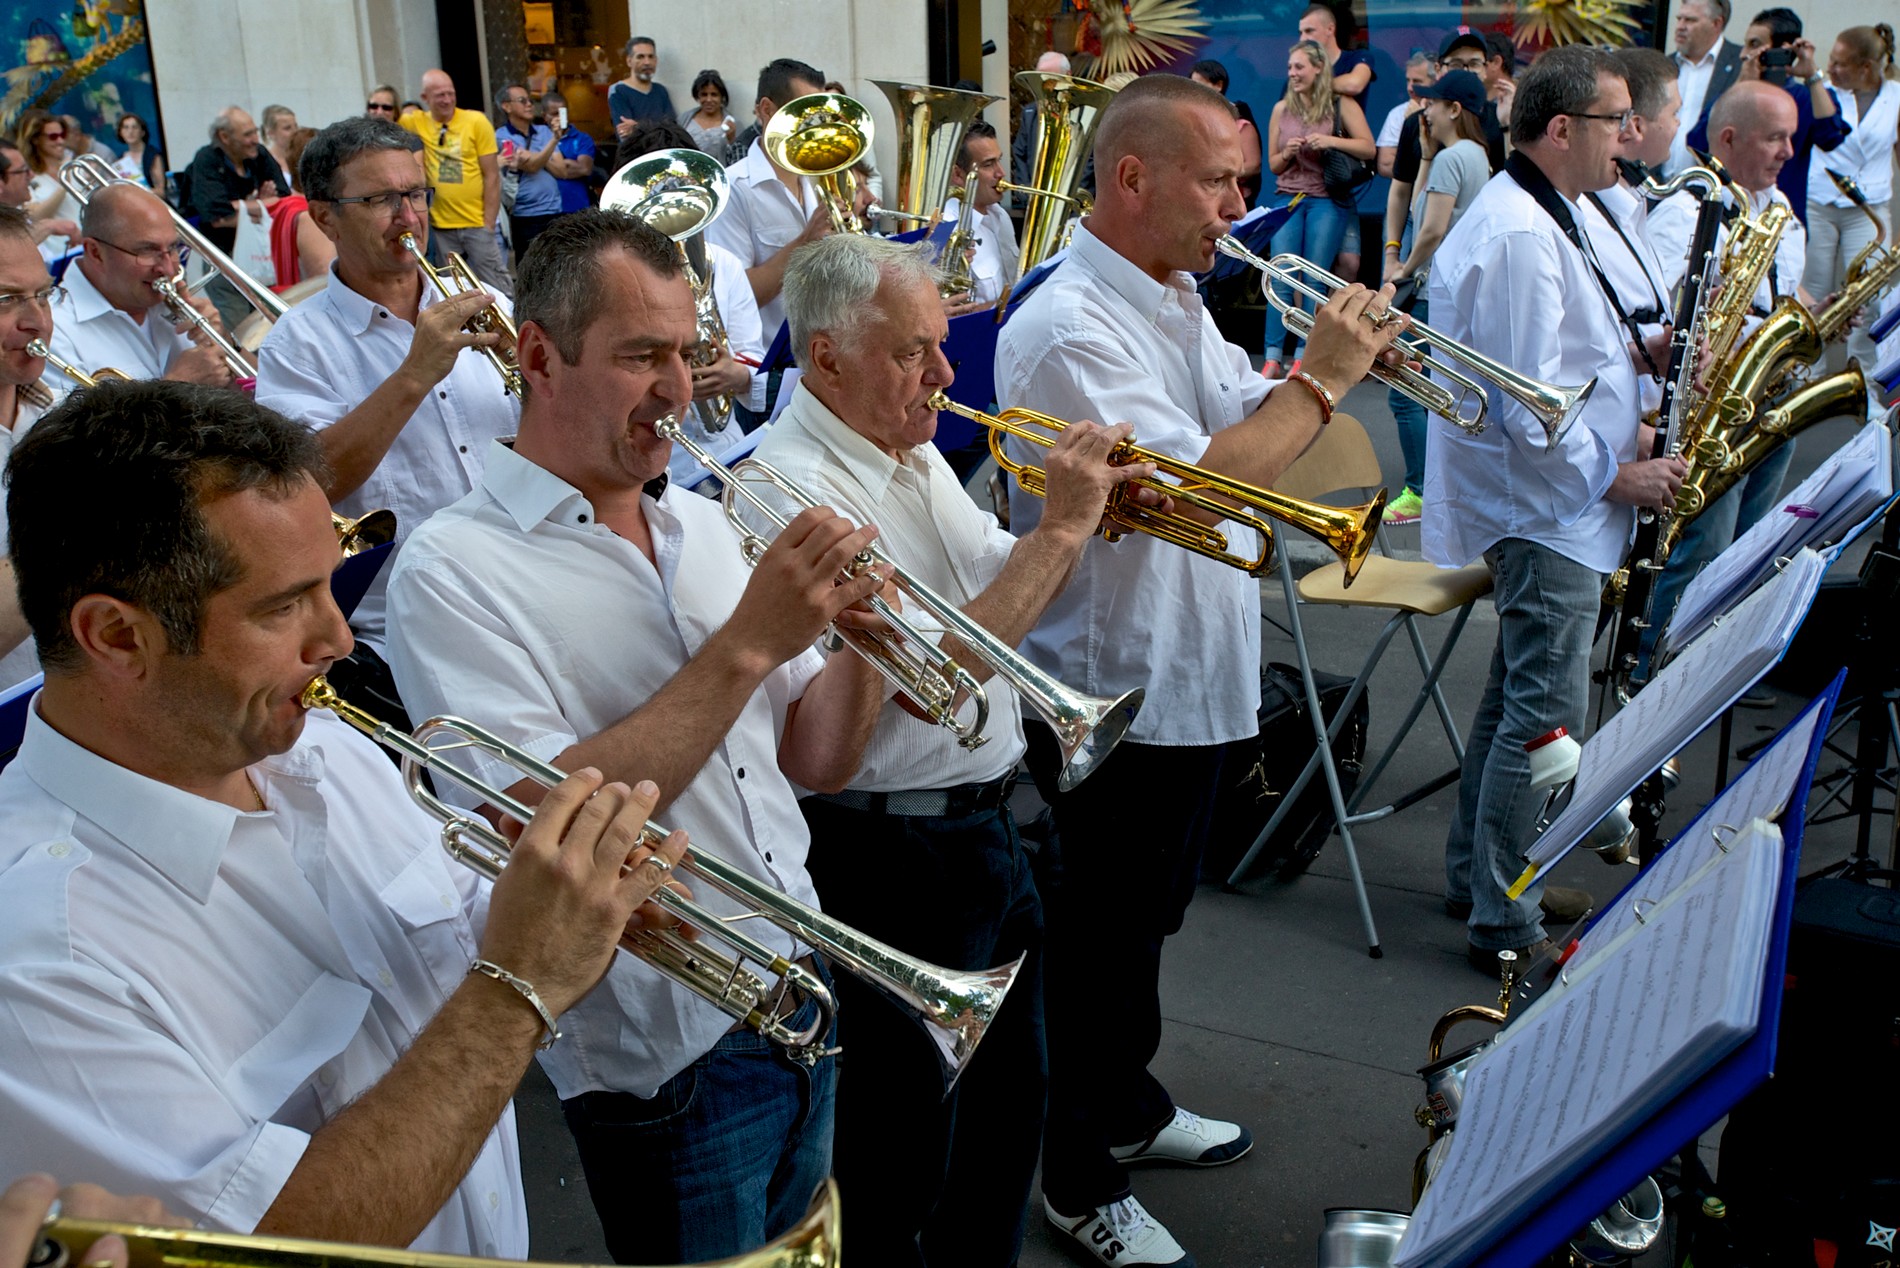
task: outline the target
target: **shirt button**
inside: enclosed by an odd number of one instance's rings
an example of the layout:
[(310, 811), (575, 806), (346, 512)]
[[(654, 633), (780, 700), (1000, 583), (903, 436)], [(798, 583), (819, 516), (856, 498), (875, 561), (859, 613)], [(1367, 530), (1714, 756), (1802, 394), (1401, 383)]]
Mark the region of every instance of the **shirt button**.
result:
[(377, 318), (386, 319), (390, 316), (386, 311), (378, 310), (376, 314)]
[(446, 399), (446, 390), (439, 390), (438, 395), (440, 399)]
[(319, 1069), (318, 1074), (318, 1079), (321, 1085), (327, 1088), (334, 1084), (336, 1076), (332, 1069), (328, 1066), (324, 1066)]
[(577, 521), (580, 523), (585, 524), (588, 518), (586, 514), (582, 513), (577, 515)]
[(459, 451), (464, 454), (468, 453), (468, 448), (465, 444), (459, 447)]
[(440, 900), (445, 909), (453, 910), (455, 905), (454, 900), (449, 894), (441, 894)]
[(768, 851), (763, 854), (764, 859), (768, 864), (773, 862), (773, 856), (771, 852)]
[(383, 986), (390, 987), (394, 985), (394, 978), (389, 970), (384, 969), (379, 971), (378, 977)]
[(55, 858), (64, 858), (70, 854), (72, 848), (69, 842), (58, 842), (51, 844), (48, 848), (48, 854)]
[(488, 1199), (491, 1209), (498, 1209), (500, 1202), (500, 1198), (497, 1192), (491, 1191), (488, 1195)]
[(744, 779), (746, 773), (744, 767), (739, 767), (736, 771), (736, 777), (739, 779)]

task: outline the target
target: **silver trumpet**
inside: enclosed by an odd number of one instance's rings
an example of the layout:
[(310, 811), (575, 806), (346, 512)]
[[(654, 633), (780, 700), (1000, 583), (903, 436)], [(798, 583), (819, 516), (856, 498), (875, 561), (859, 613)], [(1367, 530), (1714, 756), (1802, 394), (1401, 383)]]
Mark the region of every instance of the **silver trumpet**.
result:
[[(846, 571), (854, 577), (873, 567), (886, 569), (903, 593), (1033, 706), (1056, 733), (1065, 760), (1057, 785), (1065, 792), (1086, 778), (1122, 738), (1140, 708), (1145, 691), (1139, 688), (1112, 699), (1078, 693), (1052, 677), (873, 547), (859, 554)], [(934, 722), (951, 731), (966, 750), (983, 745), (989, 705), (982, 686), (972, 675), (880, 597), (873, 595), (866, 605), (888, 624), (889, 634), (833, 626), (833, 633), (868, 660)], [(783, 473), (754, 458), (730, 468), (685, 435), (674, 416), (667, 416), (654, 425), (657, 435), (678, 445), (723, 482), (725, 515), (742, 537), (747, 560), (756, 563), (771, 541), (746, 521), (746, 507), (764, 517), (776, 534), (791, 518), (748, 485), (761, 484), (774, 488), (801, 511), (821, 504)], [(960, 697), (967, 697), (975, 713), (967, 724), (956, 714)]]
[[(1418, 322), (1410, 335), (1396, 341), (1408, 363), (1396, 366), (1375, 360), (1369, 375), (1474, 436), (1485, 429), (1488, 406), (1486, 383), (1494, 385), (1531, 412), (1543, 427), (1548, 441), (1554, 443), (1575, 420), (1597, 384), (1595, 378), (1577, 387), (1557, 387), (1525, 376), (1499, 362), (1447, 338)], [(1291, 253), (1264, 260), (1229, 234), (1216, 241), (1218, 252), (1250, 265), (1295, 293), (1292, 299), (1282, 298), (1270, 285), (1265, 287), (1267, 301), (1282, 314), (1287, 329), (1303, 340), (1310, 333), (1314, 318), (1299, 305), (1302, 295), (1322, 305), (1349, 283), (1310, 261)], [(1410, 365), (1415, 362), (1454, 384), (1455, 392)], [(1392, 312), (1372, 319), (1380, 325), (1401, 315)]]
[[(732, 952), (728, 956), (670, 930), (627, 932), (620, 945), (662, 974), (784, 1048), (789, 1056), (811, 1064), (826, 1055), (836, 1002), (822, 978), (734, 928), (737, 921), (762, 917), (909, 1009), (924, 1026), (939, 1057), (947, 1092), (969, 1061), (1014, 982), (1021, 960), (978, 972), (950, 970), (914, 958), (831, 919), (695, 846), (676, 868), (746, 905), (747, 914), (723, 919), (671, 889), (662, 888), (652, 901)], [(492, 881), (500, 875), (512, 850), (507, 838), (483, 819), (438, 799), (424, 773), (453, 781), (508, 816), (527, 824), (535, 811), (504, 790), (487, 785), (447, 759), (451, 751), (471, 748), (503, 761), (546, 789), (558, 785), (567, 775), (475, 723), (451, 716), (432, 718), (408, 734), (343, 701), (321, 676), (305, 687), (300, 700), (306, 709), (324, 708), (400, 756), (410, 797), (443, 823), (442, 842), (450, 856)], [(670, 830), (649, 821), (636, 844), (657, 847)], [(790, 1022), (807, 998), (817, 1005), (817, 1020), (798, 1028)], [(748, 961), (779, 977), (775, 987), (747, 966)]]

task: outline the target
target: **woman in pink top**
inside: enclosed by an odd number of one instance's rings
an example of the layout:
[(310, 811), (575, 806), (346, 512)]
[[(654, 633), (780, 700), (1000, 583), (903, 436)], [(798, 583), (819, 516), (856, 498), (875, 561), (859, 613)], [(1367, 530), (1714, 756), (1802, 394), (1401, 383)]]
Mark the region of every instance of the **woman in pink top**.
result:
[[(1333, 148), (1369, 161), (1375, 157), (1375, 143), (1363, 112), (1353, 100), (1335, 95), (1329, 63), (1316, 42), (1300, 41), (1289, 52), (1287, 93), (1273, 109), (1268, 126), (1264, 159), (1278, 183), (1266, 206), (1291, 208), (1291, 214), (1271, 238), (1271, 254), (1293, 253), (1328, 267), (1337, 253), (1353, 210), (1328, 198), (1321, 171), (1325, 153)], [(1276, 379), (1283, 377), (1281, 361), (1287, 332), (1281, 314), (1269, 304), (1266, 315), (1263, 375)], [(1303, 351), (1303, 341), (1297, 339), (1293, 356), (1296, 364)], [(1283, 297), (1291, 294), (1286, 288), (1274, 287)]]

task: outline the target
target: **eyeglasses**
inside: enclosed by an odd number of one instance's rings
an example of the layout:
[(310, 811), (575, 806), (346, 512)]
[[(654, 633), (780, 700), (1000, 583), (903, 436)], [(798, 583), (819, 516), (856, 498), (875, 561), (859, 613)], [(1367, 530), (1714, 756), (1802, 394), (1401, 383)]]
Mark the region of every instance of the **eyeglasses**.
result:
[(365, 108), (367, 112), (384, 112), (394, 114), (398, 108), (393, 104), (387, 104), (372, 101), (367, 103)]
[(65, 139), (66, 134), (63, 130), (59, 131), (54, 131), (49, 129), (41, 132), (40, 136), (44, 139), (60, 141)]
[(89, 240), (98, 242), (132, 258), (142, 268), (154, 268), (162, 266), (177, 259), (182, 245), (176, 240), (162, 246), (143, 247), (137, 250), (125, 248), (102, 238), (95, 237)]
[(1568, 112), (1571, 118), (1590, 119), (1616, 122), (1618, 132), (1628, 129), (1634, 116), (1634, 109), (1627, 109), (1617, 114), (1590, 113), (1580, 112)]
[(404, 190), (391, 190), (371, 195), (335, 198), (328, 201), (335, 205), (365, 205), (378, 211), (386, 218), (392, 219), (397, 216), (405, 203), (412, 209), (418, 212), (426, 211), (432, 203), (433, 190), (425, 187)]
[(46, 287), (31, 293), (9, 292), (0, 294), (0, 317), (10, 316), (22, 303), (29, 303), (49, 310), (53, 305), (63, 303), (66, 295), (65, 289), (57, 284), (50, 284)]
[(1448, 70), (1458, 70), (1477, 71), (1482, 70), (1486, 60), (1480, 55), (1468, 58), (1449, 58), (1440, 60), (1438, 64), (1441, 68)]

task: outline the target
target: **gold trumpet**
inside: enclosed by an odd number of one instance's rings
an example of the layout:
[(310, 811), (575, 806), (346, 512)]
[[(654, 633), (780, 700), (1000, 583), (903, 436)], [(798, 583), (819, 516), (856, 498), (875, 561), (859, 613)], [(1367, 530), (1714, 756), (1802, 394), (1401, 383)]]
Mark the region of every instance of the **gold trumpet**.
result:
[[(523, 394), (523, 381), (518, 364), (516, 350), (518, 333), (512, 320), (492, 301), (468, 320), (462, 329), (477, 334), (495, 333), (501, 336), (500, 345), (480, 348), (481, 352), (501, 376), (506, 391), (519, 399)], [(401, 245), (413, 254), (422, 270), (439, 293), (446, 298), (471, 291), (485, 291), (465, 260), (455, 252), (447, 255), (447, 270), (437, 270), (427, 259), (413, 233), (404, 233), (400, 239)]]
[[(1411, 336), (1400, 338), (1395, 345), (1405, 354), (1406, 362), (1397, 366), (1375, 360), (1369, 375), (1474, 436), (1485, 429), (1488, 401), (1485, 383), (1495, 385), (1535, 416), (1552, 444), (1572, 425), (1596, 386), (1596, 378), (1576, 387), (1558, 387), (1530, 378), (1417, 322)], [(1248, 264), (1295, 293), (1293, 299), (1282, 298), (1270, 284), (1264, 288), (1268, 302), (1281, 312), (1287, 329), (1303, 340), (1310, 334), (1314, 318), (1299, 305), (1300, 295), (1324, 305), (1347, 282), (1298, 255), (1283, 254), (1266, 261), (1228, 234), (1215, 242), (1218, 252)], [(1456, 393), (1411, 366), (1414, 361), (1453, 383)], [(1398, 318), (1400, 314), (1389, 312), (1368, 319), (1380, 325)], [(1427, 351), (1428, 346), (1471, 371), (1466, 373)]]
[[(1326, 543), (1344, 567), (1344, 585), (1350, 587), (1371, 548), (1387, 497), (1382, 488), (1372, 500), (1357, 507), (1343, 508), (1308, 502), (1258, 487), (1123, 440), (1109, 458), (1115, 464), (1149, 462), (1174, 480), (1140, 479), (1118, 485), (1104, 509), (1104, 537), (1112, 543), (1132, 530), (1144, 533), (1255, 575), (1265, 572), (1273, 560), (1274, 534), (1267, 517), (1295, 526)], [(1001, 442), (1005, 434), (1050, 449), (1067, 423), (1040, 412), (1018, 408), (994, 415), (955, 402), (939, 391), (929, 401), (931, 408), (950, 411), (990, 429), (990, 452), (1000, 468), (1009, 473), (1028, 494), (1045, 497), (1045, 470), (1008, 457)], [(1206, 514), (1243, 525), (1258, 535), (1260, 548), (1253, 556), (1231, 550), (1226, 534), (1180, 511), (1164, 512), (1140, 504), (1130, 494), (1134, 488), (1149, 488)]]
[[(965, 1068), (1013, 984), (1022, 960), (976, 972), (940, 968), (877, 941), (772, 888), (697, 846), (676, 867), (748, 908), (742, 916), (724, 919), (666, 887), (651, 900), (703, 934), (704, 941), (690, 940), (674, 930), (639, 930), (625, 934), (620, 945), (666, 977), (781, 1046), (791, 1058), (813, 1064), (831, 1051), (826, 1045), (836, 1003), (823, 978), (737, 929), (738, 921), (761, 917), (893, 999), (922, 1022), (940, 1061), (947, 1091)], [(508, 839), (484, 819), (443, 802), (430, 787), (429, 776), (454, 782), (509, 817), (527, 824), (535, 810), (503, 789), (490, 786), (447, 759), (448, 753), (469, 748), (504, 762), (546, 789), (558, 785), (567, 774), (470, 721), (450, 716), (432, 718), (405, 734), (341, 699), (322, 676), (306, 686), (300, 698), (305, 709), (324, 708), (400, 756), (410, 796), (443, 824), (442, 843), (452, 857), (491, 881), (501, 874), (512, 848)], [(657, 847), (670, 831), (649, 821), (636, 844)], [(816, 1005), (816, 1020), (800, 1028), (793, 1020), (807, 999)], [(749, 962), (779, 977), (775, 987), (747, 966)], [(714, 951), (704, 944), (716, 938), (731, 954)]]
[(98, 386), (101, 381), (130, 381), (130, 376), (113, 367), (102, 367), (90, 373), (79, 369), (55, 355), (43, 340), (33, 339), (25, 346), (28, 354), (43, 359), (56, 370), (82, 387), (90, 388)]
[[(312, 1240), (62, 1218), (56, 1203), (41, 1231), (41, 1238), (28, 1261), (28, 1268), (77, 1268), (76, 1253), (104, 1235), (119, 1235), (128, 1244), (130, 1268), (524, 1268), (522, 1262)], [(797, 1225), (758, 1250), (732, 1258), (703, 1262), (698, 1268), (839, 1268), (841, 1230), (836, 1182), (826, 1180), (814, 1194), (808, 1213)]]
[(397, 517), (388, 509), (377, 509), (355, 519), (350, 519), (335, 512), (331, 513), (332, 525), (338, 540), (342, 559), (347, 559), (394, 540), (397, 534)]

